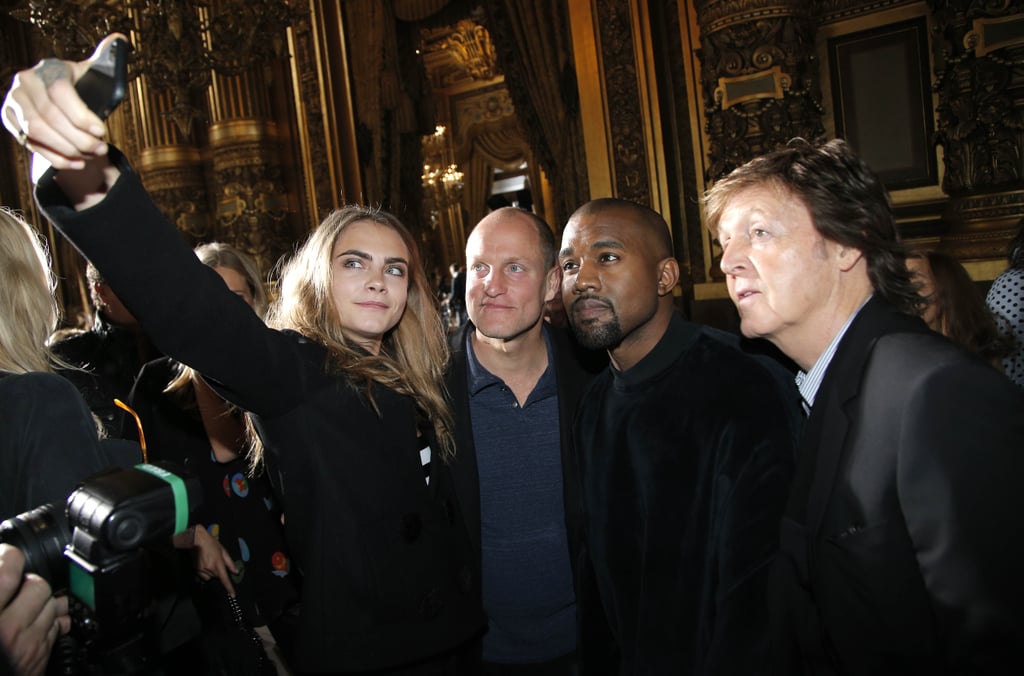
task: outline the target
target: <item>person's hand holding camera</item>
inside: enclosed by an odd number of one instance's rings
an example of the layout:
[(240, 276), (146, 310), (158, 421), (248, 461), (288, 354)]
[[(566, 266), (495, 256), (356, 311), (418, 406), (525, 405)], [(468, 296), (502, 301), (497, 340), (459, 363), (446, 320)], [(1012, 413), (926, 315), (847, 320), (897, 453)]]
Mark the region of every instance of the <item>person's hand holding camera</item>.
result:
[(18, 676), (39, 676), (44, 674), (51, 649), (58, 636), (69, 631), (71, 626), (67, 597), (54, 597), (48, 583), (36, 574), (23, 575), (24, 557), (20, 550), (7, 544), (0, 544), (0, 644)]

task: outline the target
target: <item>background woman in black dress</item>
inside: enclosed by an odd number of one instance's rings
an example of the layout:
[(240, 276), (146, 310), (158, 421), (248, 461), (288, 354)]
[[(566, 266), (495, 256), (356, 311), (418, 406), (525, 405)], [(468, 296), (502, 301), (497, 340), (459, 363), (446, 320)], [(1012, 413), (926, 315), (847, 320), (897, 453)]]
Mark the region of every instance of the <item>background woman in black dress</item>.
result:
[[(225, 593), (235, 597), (249, 627), (268, 627), (274, 641), (288, 654), (291, 643), (286, 612), (297, 600), (297, 586), (284, 541), (281, 513), (264, 471), (250, 468), (246, 452), (246, 431), (243, 413), (216, 394), (196, 371), (167, 357), (146, 364), (137, 378), (129, 403), (139, 416), (151, 458), (177, 461), (199, 478), (203, 491), (203, 502), (192, 515), (194, 526), (176, 539), (180, 548), (193, 548), (197, 578), (193, 596), (204, 620), (203, 644), (212, 670), (235, 661), (236, 645), (226, 639), (236, 636), (230, 615), (225, 617)], [(220, 275), (228, 289), (244, 300), (260, 316), (266, 313), (267, 299), (261, 275), (254, 261), (246, 254), (226, 244), (214, 242), (195, 248), (197, 258)]]

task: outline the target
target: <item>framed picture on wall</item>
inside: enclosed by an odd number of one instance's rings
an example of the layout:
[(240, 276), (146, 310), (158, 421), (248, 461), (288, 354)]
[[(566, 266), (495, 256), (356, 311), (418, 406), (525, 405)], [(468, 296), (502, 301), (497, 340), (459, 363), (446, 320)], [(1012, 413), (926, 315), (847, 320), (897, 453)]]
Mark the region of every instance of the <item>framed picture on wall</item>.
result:
[(936, 153), (931, 140), (934, 128), (934, 117), (930, 87), (927, 28), (924, 17), (833, 38), (828, 41), (829, 66), (831, 77), (836, 136), (844, 138), (881, 178), (890, 190), (936, 185), (938, 181)]

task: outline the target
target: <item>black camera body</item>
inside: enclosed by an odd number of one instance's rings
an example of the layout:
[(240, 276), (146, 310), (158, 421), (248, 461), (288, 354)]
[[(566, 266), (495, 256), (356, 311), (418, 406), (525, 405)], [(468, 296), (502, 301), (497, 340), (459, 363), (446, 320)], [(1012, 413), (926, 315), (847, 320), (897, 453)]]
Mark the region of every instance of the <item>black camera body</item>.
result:
[(47, 579), (56, 594), (68, 591), (72, 621), (71, 642), (63, 645), (64, 674), (160, 674), (162, 656), (199, 634), (199, 623), (178, 568), (178, 559), (171, 545), (171, 536), (188, 528), (190, 513), (202, 501), (199, 480), (172, 463), (161, 462), (126, 468), (112, 468), (88, 478), (69, 496), (65, 510), (56, 505), (45, 505), (0, 523), (0, 540), (18, 547), (26, 558), (26, 572), (34, 572)]

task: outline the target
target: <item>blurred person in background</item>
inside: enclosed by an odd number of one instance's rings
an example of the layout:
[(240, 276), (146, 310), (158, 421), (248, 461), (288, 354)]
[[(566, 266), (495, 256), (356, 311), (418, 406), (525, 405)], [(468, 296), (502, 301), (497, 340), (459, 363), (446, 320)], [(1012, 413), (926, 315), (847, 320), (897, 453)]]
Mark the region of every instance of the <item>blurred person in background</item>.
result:
[[(175, 539), (180, 548), (192, 548), (197, 579), (191, 593), (205, 625), (201, 642), (207, 662), (216, 673), (245, 673), (225, 666), (234, 665), (243, 670), (252, 668), (241, 657), (251, 655), (248, 646), (233, 645), (234, 626), (225, 612), (225, 593), (235, 598), (249, 627), (259, 627), (265, 644), (277, 643), (287, 655), (291, 645), (286, 612), (297, 602), (298, 591), (284, 539), (280, 507), (275, 500), (265, 471), (250, 469), (246, 452), (246, 426), (243, 412), (220, 397), (196, 371), (166, 356), (143, 366), (128, 401), (138, 415), (152, 458), (176, 461), (200, 479), (204, 501), (192, 515), (193, 527)], [(194, 250), (200, 261), (217, 272), (230, 290), (262, 317), (268, 305), (260, 271), (251, 257), (236, 248), (218, 242), (201, 245)], [(266, 645), (268, 655), (275, 655), (271, 645)]]
[[(100, 440), (102, 428), (73, 384), (54, 372), (57, 364), (45, 341), (59, 323), (59, 307), (54, 296), (55, 281), (44, 242), (31, 227), (11, 211), (0, 209), (0, 306), (0, 446), (0, 521), (46, 504), (62, 505), (78, 482), (107, 467), (120, 454), (113, 452), (114, 442)], [(23, 575), (24, 558), (18, 550), (5, 544), (0, 545), (0, 642), (17, 676), (36, 676), (44, 672), (51, 649), (59, 634), (70, 631), (67, 597), (53, 597), (48, 583), (36, 575)]]
[(931, 251), (909, 256), (906, 263), (920, 286), (919, 292), (925, 302), (920, 315), (931, 329), (944, 335), (956, 344), (992, 363), (998, 370), (1003, 370), (1002, 360), (1009, 353), (1011, 346), (1010, 341), (1000, 333), (995, 319), (985, 303), (983, 295), (966, 270), (957, 260), (943, 253)]
[(135, 424), (114, 402), (115, 398), (126, 401), (139, 371), (144, 364), (160, 356), (132, 314), (123, 304), (92, 263), (87, 263), (86, 275), (93, 312), (90, 329), (59, 334), (57, 340), (51, 339), (51, 349), (61, 362), (73, 368), (61, 368), (61, 374), (73, 382), (82, 394), (90, 408), (103, 423), (107, 437), (130, 437)]
[(1010, 352), (1002, 358), (1003, 371), (1017, 386), (1024, 387), (1024, 218), (1017, 225), (1017, 232), (1010, 246), (1008, 268), (995, 279), (988, 292), (986, 303), (994, 315), (1002, 333), (1012, 341)]

